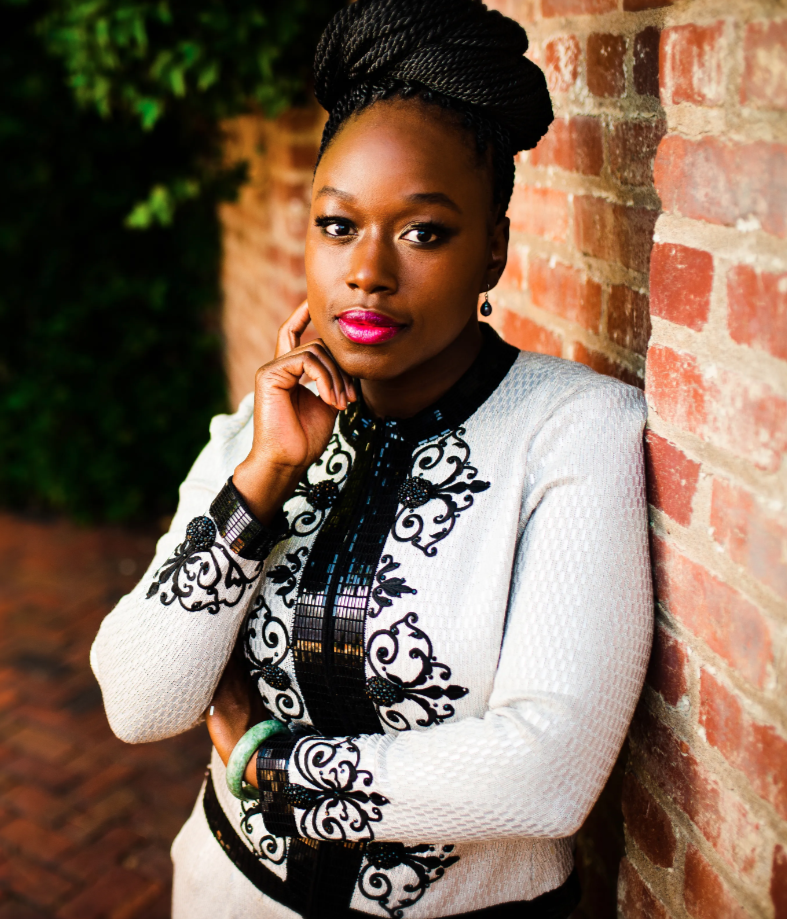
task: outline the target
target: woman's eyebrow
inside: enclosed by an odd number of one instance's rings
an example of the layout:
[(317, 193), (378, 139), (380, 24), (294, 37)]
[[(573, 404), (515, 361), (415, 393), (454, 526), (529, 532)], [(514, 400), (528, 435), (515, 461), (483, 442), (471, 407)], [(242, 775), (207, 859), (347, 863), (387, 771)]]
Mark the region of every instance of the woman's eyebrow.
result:
[[(405, 201), (416, 203), (429, 203), (442, 205), (456, 212), (461, 214), (461, 208), (447, 195), (441, 192), (423, 192), (419, 193), (414, 193), (406, 196)], [(332, 186), (323, 186), (318, 192), (316, 196), (317, 199), (328, 195), (336, 197), (349, 203), (355, 202), (356, 198), (352, 194)]]
[(456, 212), (461, 214), (461, 208), (446, 194), (439, 192), (426, 192), (424, 193), (415, 193), (407, 196), (407, 200), (414, 202), (440, 204)]
[(316, 195), (316, 198), (320, 198), (327, 195), (333, 196), (349, 202), (355, 201), (355, 196), (347, 192), (331, 186), (323, 186)]

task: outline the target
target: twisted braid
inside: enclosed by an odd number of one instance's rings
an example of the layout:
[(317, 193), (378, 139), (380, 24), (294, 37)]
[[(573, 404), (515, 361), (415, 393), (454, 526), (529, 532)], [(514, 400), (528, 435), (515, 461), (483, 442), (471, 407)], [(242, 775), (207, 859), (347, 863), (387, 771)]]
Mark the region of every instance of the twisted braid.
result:
[(480, 156), (492, 145), (495, 202), (506, 208), (513, 188), (514, 168), (513, 157), (518, 150), (534, 148), (554, 118), (543, 72), (523, 55), (529, 46), (525, 30), (514, 21), (485, 7), (480, 0), (358, 0), (335, 15), (320, 39), (315, 58), (315, 89), (318, 100), (330, 112), (321, 143), (320, 158), (347, 117), (382, 99), (415, 97), (459, 114), (459, 122), (474, 135)]

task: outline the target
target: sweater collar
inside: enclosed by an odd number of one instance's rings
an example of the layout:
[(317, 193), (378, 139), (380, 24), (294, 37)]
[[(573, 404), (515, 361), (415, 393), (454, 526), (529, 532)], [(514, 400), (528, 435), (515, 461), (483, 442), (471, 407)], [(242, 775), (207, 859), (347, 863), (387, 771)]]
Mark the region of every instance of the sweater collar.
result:
[(494, 392), (508, 373), (518, 354), (518, 349), (503, 341), (493, 328), (485, 323), (480, 323), (484, 343), (473, 363), (454, 385), (433, 404), (407, 419), (375, 419), (361, 397), (340, 415), (340, 430), (345, 439), (351, 443), (367, 439), (379, 426), (384, 426), (390, 433), (414, 444), (428, 441), (454, 430), (466, 421)]

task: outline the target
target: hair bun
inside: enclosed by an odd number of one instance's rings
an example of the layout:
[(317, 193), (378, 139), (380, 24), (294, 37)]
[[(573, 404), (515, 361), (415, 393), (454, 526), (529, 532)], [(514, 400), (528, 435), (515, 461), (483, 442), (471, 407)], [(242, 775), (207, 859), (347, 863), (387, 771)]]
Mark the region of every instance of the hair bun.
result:
[(357, 85), (392, 80), (415, 81), (454, 99), (477, 107), (505, 127), (515, 151), (534, 148), (554, 118), (543, 71), (523, 55), (529, 46), (526, 32), (519, 24), (496, 11), (488, 10), (480, 0), (357, 0), (334, 16), (321, 38), (315, 57), (315, 90), (318, 100), (329, 112)]

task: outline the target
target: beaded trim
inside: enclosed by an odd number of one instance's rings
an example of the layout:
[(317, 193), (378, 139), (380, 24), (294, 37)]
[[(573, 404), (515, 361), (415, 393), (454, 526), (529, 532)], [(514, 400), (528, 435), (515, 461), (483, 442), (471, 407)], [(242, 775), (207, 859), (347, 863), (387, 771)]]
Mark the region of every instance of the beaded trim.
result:
[(230, 477), (210, 506), (210, 513), (221, 535), (229, 542), (231, 550), (241, 558), (263, 562), (274, 546), (288, 534), (287, 516), (280, 510), (268, 528), (256, 519), (235, 487)]

